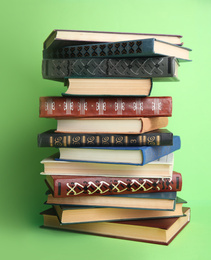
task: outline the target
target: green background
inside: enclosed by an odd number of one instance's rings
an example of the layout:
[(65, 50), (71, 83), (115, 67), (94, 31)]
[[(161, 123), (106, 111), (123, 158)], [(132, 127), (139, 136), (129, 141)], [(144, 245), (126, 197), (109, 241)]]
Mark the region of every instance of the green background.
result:
[[(210, 46), (211, 42), (210, 27), (211, 0), (146, 1), (130, 0), (108, 0), (104, 1), (80, 0), (16, 1), (1, 1), (0, 17), (1, 49), (0, 75), (1, 87), (1, 210), (0, 216), (1, 220), (1, 248), (0, 253), (3, 259), (95, 259), (130, 259), (134, 258), (159, 259), (210, 259), (210, 215), (211, 211), (210, 186), (210, 85)], [(181, 136), (182, 146), (181, 150), (175, 153), (175, 163), (174, 170), (182, 173), (183, 179), (183, 189), (179, 194), (183, 199), (187, 200), (192, 212), (191, 222), (176, 238), (168, 247), (143, 243), (94, 236), (40, 229), (43, 219), (38, 213), (46, 208), (43, 204), (46, 198), (45, 193), (46, 189), (43, 178), (39, 174), (42, 170), (41, 160), (54, 152), (53, 148), (37, 148), (37, 134), (56, 127), (56, 121), (52, 119), (39, 119), (39, 96), (59, 95), (65, 90), (62, 84), (51, 81), (43, 80), (41, 75), (42, 43), (53, 29), (97, 30), (128, 32), (176, 34), (183, 35), (184, 46), (192, 48), (191, 58), (192, 62), (180, 64), (179, 73), (180, 82), (166, 83), (154, 83), (152, 95), (168, 95), (173, 97), (173, 115), (167, 128), (175, 134)]]

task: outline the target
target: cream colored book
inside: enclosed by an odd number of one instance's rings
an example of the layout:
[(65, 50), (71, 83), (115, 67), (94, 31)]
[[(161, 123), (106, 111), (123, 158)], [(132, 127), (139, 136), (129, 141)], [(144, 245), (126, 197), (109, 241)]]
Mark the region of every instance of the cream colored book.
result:
[(168, 124), (168, 117), (140, 117), (142, 118), (136, 117), (127, 117), (123, 118), (117, 117), (108, 118), (102, 117), (104, 118), (93, 118), (61, 119), (57, 119), (57, 132), (76, 133), (97, 133), (130, 134), (136, 134), (143, 133), (162, 128), (166, 127)]
[(142, 177), (161, 178), (172, 177), (173, 169), (173, 153), (171, 153), (165, 156), (164, 156), (159, 159), (149, 163), (142, 166), (131, 165), (119, 164), (89, 163), (81, 162), (73, 162), (58, 160), (54, 160), (59, 154), (53, 155), (41, 161), (44, 166), (44, 171), (40, 174), (45, 175), (67, 175), (90, 176), (100, 176), (123, 177)]
[(44, 42), (44, 44), (43, 48), (45, 49), (66, 46), (74, 45), (78, 42), (90, 43), (95, 42), (114, 42), (132, 40), (155, 38), (155, 39), (167, 42), (174, 44), (177, 44), (182, 45), (181, 41), (182, 35), (160, 34), (139, 33), (121, 32), (96, 31), (91, 31), (69, 30), (53, 30)]
[(75, 79), (70, 77), (67, 81), (67, 84), (68, 88), (64, 95), (92, 95), (125, 96), (129, 95), (132, 96), (148, 96), (150, 93), (152, 87), (152, 83), (151, 79), (125, 79), (117, 78), (113, 79), (109, 78), (103, 79), (105, 78), (79, 78)]

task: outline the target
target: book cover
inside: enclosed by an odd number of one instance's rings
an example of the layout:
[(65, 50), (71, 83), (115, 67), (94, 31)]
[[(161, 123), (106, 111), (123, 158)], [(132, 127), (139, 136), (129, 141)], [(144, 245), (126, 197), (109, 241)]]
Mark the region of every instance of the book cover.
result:
[(46, 118), (58, 118), (87, 117), (152, 117), (159, 116), (170, 117), (172, 114), (172, 97), (146, 97), (142, 98), (138, 97), (81, 97), (74, 96), (68, 97), (55, 97), (51, 96), (49, 97), (40, 97), (39, 102), (39, 116)]
[(177, 80), (178, 68), (179, 64), (175, 57), (141, 57), (139, 58), (123, 58), (119, 59), (115, 58), (110, 59), (108, 58), (100, 58), (58, 59), (46, 59), (42, 61), (42, 75), (44, 79), (48, 79), (60, 81), (64, 82), (66, 78), (133, 78), (153, 78), (153, 80), (159, 79), (166, 80), (166, 79), (173, 80)]
[(182, 175), (179, 173), (174, 171), (171, 178), (141, 178), (121, 177), (113, 177), (91, 176), (73, 176), (51, 175), (46, 175), (46, 181), (52, 192), (54, 197), (56, 198), (80, 196), (107, 195), (129, 194), (142, 193), (165, 192), (172, 192), (181, 191), (182, 187)]

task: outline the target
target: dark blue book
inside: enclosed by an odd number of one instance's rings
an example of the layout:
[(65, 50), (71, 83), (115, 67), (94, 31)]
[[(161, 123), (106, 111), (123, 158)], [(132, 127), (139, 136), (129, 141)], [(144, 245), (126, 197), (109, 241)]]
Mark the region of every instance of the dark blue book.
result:
[(96, 163), (113, 164), (139, 165), (141, 166), (156, 160), (177, 150), (180, 149), (181, 144), (179, 136), (173, 136), (173, 145), (169, 146), (150, 146), (128, 147), (90, 147), (68, 148), (60, 148), (60, 157), (55, 159), (58, 160), (67, 161)]

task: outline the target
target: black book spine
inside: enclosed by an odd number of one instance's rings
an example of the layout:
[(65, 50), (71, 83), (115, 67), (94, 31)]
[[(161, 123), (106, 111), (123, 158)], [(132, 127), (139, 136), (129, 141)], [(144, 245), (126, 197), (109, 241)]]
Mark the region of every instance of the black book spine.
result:
[(60, 59), (83, 58), (123, 58), (128, 57), (151, 56), (155, 55), (154, 52), (154, 39), (135, 40), (118, 42), (101, 43), (87, 44), (72, 46), (67, 46), (60, 48), (55, 49), (51, 51), (47, 50), (43, 50), (43, 59)]
[(91, 78), (89, 77), (96, 78), (101, 77), (108, 78), (106, 77), (117, 78), (158, 78), (175, 77), (175, 67), (176, 59), (172, 57), (153, 57), (149, 58), (143, 57), (141, 58), (134, 58), (116, 59), (98, 58), (76, 59), (49, 59), (43, 60), (42, 68), (42, 72), (43, 78), (50, 79), (59, 80), (59, 79), (63, 80), (68, 77), (75, 78)]
[(41, 147), (100, 147), (107, 147), (111, 146), (115, 147), (126, 146), (163, 146), (172, 145), (173, 139), (173, 133), (150, 133), (150, 132), (138, 135), (114, 134), (93, 134), (61, 133), (53, 132), (51, 133), (43, 133), (38, 135), (38, 146)]

